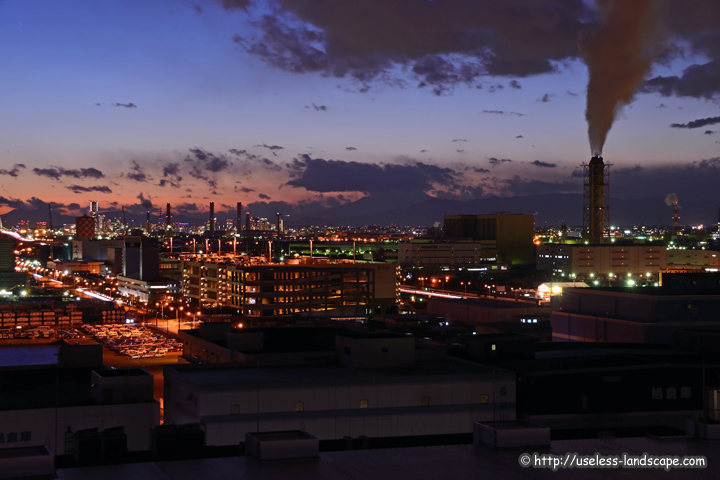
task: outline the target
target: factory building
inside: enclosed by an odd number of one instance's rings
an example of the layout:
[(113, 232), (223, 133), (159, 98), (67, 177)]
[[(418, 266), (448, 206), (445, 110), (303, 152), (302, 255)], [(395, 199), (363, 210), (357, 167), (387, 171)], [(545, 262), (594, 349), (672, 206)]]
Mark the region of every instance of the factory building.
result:
[(496, 263), (498, 254), (497, 249), (497, 242), (493, 240), (477, 241), (461, 241), (457, 242), (447, 241), (407, 240), (398, 243), (398, 262), (402, 267), (440, 268), (444, 267), (457, 268), (477, 268), (482, 266)]
[(552, 306), (551, 321), (554, 341), (569, 341), (611, 343), (638, 343), (671, 344), (675, 333), (684, 330), (720, 330), (720, 322), (716, 316), (720, 306), (720, 274), (663, 274), (661, 287), (615, 289), (565, 288), (558, 304)]
[(236, 445), (244, 440), (245, 432), (303, 430), (321, 440), (340, 440), (346, 437), (378, 438), (472, 433), (474, 421), (515, 421), (515, 375), (510, 371), (452, 359), (416, 361), (412, 338), (382, 334), (361, 334), (343, 333), (336, 336), (337, 365), (308, 366), (242, 367), (231, 364), (213, 366), (169, 365), (164, 367), (165, 388), (164, 399), (166, 423), (200, 423), (205, 426), (207, 445)]
[(658, 274), (667, 267), (667, 248), (663, 245), (639, 244), (610, 244), (596, 245), (564, 244), (549, 243), (538, 246), (537, 251), (537, 270), (551, 272), (555, 275), (572, 279), (640, 279), (658, 281)]
[(519, 264), (532, 264), (535, 260), (535, 247), (533, 243), (534, 233), (534, 216), (523, 214), (487, 214), (483, 215), (445, 215), (443, 230), (445, 240), (466, 240), (495, 242), (498, 263)]

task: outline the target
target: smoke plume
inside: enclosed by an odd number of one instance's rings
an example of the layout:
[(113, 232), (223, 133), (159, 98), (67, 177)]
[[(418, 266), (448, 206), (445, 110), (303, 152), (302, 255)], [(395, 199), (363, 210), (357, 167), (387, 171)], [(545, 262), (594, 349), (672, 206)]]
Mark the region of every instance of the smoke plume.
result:
[(678, 202), (678, 198), (676, 194), (672, 193), (667, 195), (665, 199), (665, 203), (669, 206), (671, 206), (677, 203)]
[(591, 154), (601, 156), (607, 135), (618, 112), (633, 99), (638, 86), (642, 82), (654, 59), (660, 52), (660, 2), (653, 0), (596, 0), (600, 19), (598, 24), (582, 32), (579, 37), (579, 47), (589, 71), (586, 114)]

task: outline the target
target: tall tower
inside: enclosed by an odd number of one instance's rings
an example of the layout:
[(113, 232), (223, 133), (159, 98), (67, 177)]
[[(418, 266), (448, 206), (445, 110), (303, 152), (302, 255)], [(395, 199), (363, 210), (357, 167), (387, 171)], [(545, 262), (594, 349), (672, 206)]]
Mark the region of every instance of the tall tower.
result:
[(242, 216), (242, 204), (241, 202), (237, 202), (237, 208), (236, 217), (237, 215), (236, 224), (236, 233), (238, 233), (239, 234), (242, 229), (242, 225), (241, 223), (242, 219), (241, 214)]
[(167, 202), (166, 207), (166, 231), (168, 235), (170, 235), (172, 231), (172, 223), (171, 204)]
[(604, 243), (604, 234), (609, 222), (609, 168), (611, 164), (605, 164), (602, 157), (593, 156), (589, 164), (583, 164), (583, 224), (584, 234), (587, 240), (592, 244), (600, 244)]
[(215, 228), (215, 217), (214, 206), (214, 202), (210, 202), (209, 221), (209, 233), (211, 236), (214, 234)]

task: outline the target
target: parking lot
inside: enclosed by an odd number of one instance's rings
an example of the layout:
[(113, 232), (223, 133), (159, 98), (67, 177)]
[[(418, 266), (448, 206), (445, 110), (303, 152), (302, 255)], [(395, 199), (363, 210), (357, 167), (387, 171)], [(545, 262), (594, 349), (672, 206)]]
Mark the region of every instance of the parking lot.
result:
[(147, 327), (131, 324), (103, 324), (93, 325), (87, 324), (80, 327), (82, 331), (94, 338), (106, 347), (119, 355), (135, 359), (142, 359), (146, 361), (155, 358), (161, 358), (168, 355), (177, 356), (182, 355), (182, 342), (173, 337), (164, 335)]

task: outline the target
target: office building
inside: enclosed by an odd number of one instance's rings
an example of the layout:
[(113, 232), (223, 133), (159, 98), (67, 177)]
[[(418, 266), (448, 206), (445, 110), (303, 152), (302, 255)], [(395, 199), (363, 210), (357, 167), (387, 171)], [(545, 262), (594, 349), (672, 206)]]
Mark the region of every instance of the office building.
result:
[(497, 259), (498, 263), (519, 264), (533, 264), (535, 260), (535, 247), (533, 243), (534, 235), (534, 216), (523, 214), (488, 214), (484, 215), (445, 215), (443, 230), (445, 240), (457, 240), (492, 241), (496, 243)]

